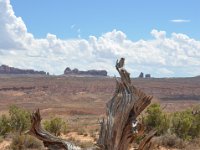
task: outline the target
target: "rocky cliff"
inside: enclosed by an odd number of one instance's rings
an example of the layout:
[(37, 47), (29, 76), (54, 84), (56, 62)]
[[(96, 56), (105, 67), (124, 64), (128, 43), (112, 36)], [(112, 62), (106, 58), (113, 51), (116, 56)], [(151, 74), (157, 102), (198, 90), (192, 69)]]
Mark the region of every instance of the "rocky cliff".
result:
[(42, 71), (37, 71), (30, 69), (20, 69), (12, 67), (10, 67), (6, 65), (1, 65), (0, 68), (0, 74), (35, 74), (46, 75), (46, 72)]
[(107, 76), (107, 71), (105, 70), (92, 70), (84, 71), (80, 71), (76, 68), (72, 70), (68, 67), (67, 67), (64, 72), (64, 75), (75, 75), (90, 76)]

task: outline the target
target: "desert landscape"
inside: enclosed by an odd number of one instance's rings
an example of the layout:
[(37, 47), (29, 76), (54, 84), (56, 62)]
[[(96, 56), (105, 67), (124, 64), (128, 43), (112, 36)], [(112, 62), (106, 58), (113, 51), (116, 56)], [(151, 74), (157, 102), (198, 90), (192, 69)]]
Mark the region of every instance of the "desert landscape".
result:
[[(1, 75), (0, 78), (0, 103), (1, 101), (0, 110), (1, 113), (5, 112), (10, 105), (14, 104), (18, 106), (24, 107), (32, 111), (37, 108), (40, 108), (42, 113), (46, 116), (54, 115), (56, 114), (61, 116), (84, 115), (99, 116), (105, 114), (105, 106), (106, 102), (110, 100), (115, 90), (115, 77), (88, 77), (66, 76), (47, 76), (19, 75), (18, 76), (12, 75)], [(153, 101), (159, 102), (164, 106), (166, 111), (176, 111), (188, 108), (189, 107), (200, 102), (200, 77), (192, 77), (190, 78), (133, 78), (132, 80), (134, 85), (138, 88), (142, 90), (146, 93), (153, 96)]]
[(200, 12), (200, 1), (178, 1), (174, 0), (160, 1), (134, 1), (130, 0), (116, 1), (109, 0), (93, 1), (88, 0), (80, 1), (63, 1), (36, 0), (32, 1), (0, 0), (0, 150), (137, 150), (200, 150), (200, 34), (199, 30), (200, 22), (199, 16)]
[[(105, 115), (106, 109), (105, 107), (107, 102), (111, 99), (115, 90), (116, 82), (114, 77), (89, 77), (67, 76), (63, 75), (59, 76), (35, 75), (1, 75), (0, 78), (0, 114), (8, 114), (8, 110), (9, 106), (14, 105), (24, 108), (32, 112), (38, 108), (39, 108), (43, 119), (49, 119), (56, 116), (62, 118), (67, 124), (67, 134), (61, 136), (66, 139), (75, 139), (84, 143), (95, 143), (95, 141), (98, 137), (99, 125), (99, 120)], [(189, 78), (132, 78), (132, 83), (139, 89), (140, 89), (149, 95), (153, 95), (153, 103), (160, 103), (165, 112), (172, 112), (184, 110), (200, 104), (200, 77), (193, 77)]]

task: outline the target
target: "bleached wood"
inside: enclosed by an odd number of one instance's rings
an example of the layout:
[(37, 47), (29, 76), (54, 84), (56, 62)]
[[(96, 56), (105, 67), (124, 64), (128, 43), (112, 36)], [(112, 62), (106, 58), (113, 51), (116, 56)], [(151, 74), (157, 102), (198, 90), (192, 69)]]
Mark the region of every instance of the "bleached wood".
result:
[(124, 58), (121, 58), (121, 60), (116, 62), (116, 68), (120, 75), (121, 79), (121, 81), (116, 80), (116, 90), (113, 97), (107, 104), (107, 112), (106, 117), (101, 124), (100, 136), (99, 137), (98, 143), (99, 147), (103, 150), (127, 150), (132, 141), (133, 141), (134, 135), (132, 124), (133, 121), (136, 121), (136, 119), (141, 112), (149, 105), (152, 99), (152, 97), (147, 95), (141, 91), (136, 88), (131, 82), (130, 75), (124, 68)]

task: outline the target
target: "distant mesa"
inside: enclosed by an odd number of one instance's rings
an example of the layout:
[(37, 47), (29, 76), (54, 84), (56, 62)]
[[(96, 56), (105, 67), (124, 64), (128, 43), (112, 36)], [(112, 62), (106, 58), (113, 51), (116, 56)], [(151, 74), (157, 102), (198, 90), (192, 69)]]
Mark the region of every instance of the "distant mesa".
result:
[[(145, 73), (141, 72), (138, 77), (139, 78), (144, 78), (144, 74)], [(151, 78), (151, 74), (145, 74), (145, 78)]]
[(37, 71), (30, 69), (20, 69), (12, 67), (10, 67), (7, 65), (1, 65), (0, 68), (0, 74), (32, 74), (37, 75), (35, 74), (42, 75), (46, 75), (47, 73), (43, 71)]
[(151, 78), (151, 74), (147, 74), (146, 73), (145, 78)]
[(81, 76), (107, 76), (107, 71), (105, 70), (95, 70), (81, 71), (76, 68), (75, 68), (71, 70), (68, 66), (64, 71), (64, 75), (73, 75), (71, 76), (75, 75), (76, 77), (76, 75)]

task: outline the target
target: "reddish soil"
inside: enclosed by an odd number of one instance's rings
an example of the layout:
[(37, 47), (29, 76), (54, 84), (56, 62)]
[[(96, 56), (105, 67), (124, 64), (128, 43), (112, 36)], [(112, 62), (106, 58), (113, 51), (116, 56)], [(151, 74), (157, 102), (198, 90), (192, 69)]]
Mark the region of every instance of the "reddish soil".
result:
[[(107, 101), (111, 98), (115, 89), (115, 80), (112, 78), (90, 77), (76, 77), (54, 76), (45, 77), (39, 76), (22, 76), (24, 77), (16, 76), (0, 76), (0, 112), (2, 113), (7, 111), (9, 106), (13, 104), (24, 107), (30, 110), (33, 110), (37, 108), (40, 108), (43, 116), (50, 116), (56, 114), (62, 116), (72, 116), (76, 115), (87, 116), (98, 116), (104, 114), (105, 110), (105, 105)], [(187, 108), (200, 103), (200, 76), (195, 78), (166, 78), (158, 79), (154, 78), (150, 79), (133, 79), (133, 84), (144, 91), (148, 94), (154, 96), (154, 101), (160, 101), (164, 106), (167, 111), (174, 111)]]
[[(91, 77), (77, 77), (55, 76), (0, 76), (0, 114), (4, 113), (8, 113), (9, 106), (13, 104), (27, 109), (31, 111), (40, 108), (43, 119), (55, 116), (62, 117), (68, 123), (68, 127), (75, 131), (80, 128), (87, 130), (89, 128), (96, 131), (98, 127), (98, 119), (102, 117), (105, 113), (106, 102), (111, 99), (115, 88), (115, 78)], [(200, 76), (195, 78), (185, 78), (157, 79), (153, 78), (149, 79), (133, 79), (133, 84), (138, 88), (144, 91), (148, 94), (154, 96), (153, 102), (160, 102), (165, 111), (176, 111), (193, 107), (195, 105), (200, 103)]]

